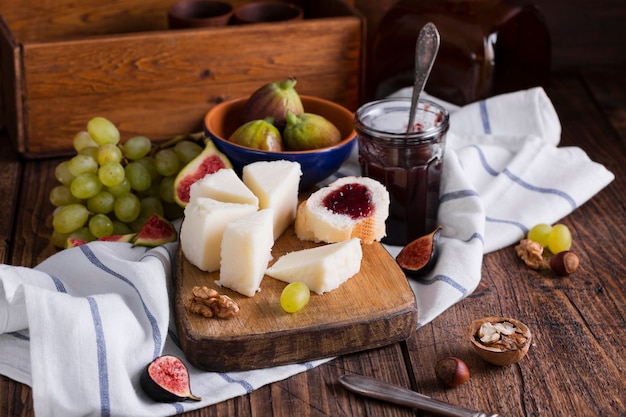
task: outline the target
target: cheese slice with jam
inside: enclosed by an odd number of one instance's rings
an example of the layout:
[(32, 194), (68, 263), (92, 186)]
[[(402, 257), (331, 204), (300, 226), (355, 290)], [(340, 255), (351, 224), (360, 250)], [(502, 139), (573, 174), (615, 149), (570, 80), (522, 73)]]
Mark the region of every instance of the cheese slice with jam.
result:
[(325, 245), (313, 248), (296, 251), (288, 253), (279, 258), (271, 267), (266, 270), (267, 275), (288, 283), (299, 281), (307, 285), (311, 291), (320, 294), (334, 290), (350, 278), (359, 272), (362, 258), (362, 250), (359, 238), (354, 238), (344, 241)]
[(258, 208), (252, 204), (228, 203), (205, 197), (199, 197), (185, 207), (183, 220), (180, 233), (180, 243), (182, 252), (189, 261), (201, 270), (211, 272), (220, 269), (220, 250), (223, 233), (225, 228), (228, 223), (256, 212)]
[(199, 197), (205, 197), (224, 202), (247, 204), (251, 204), (258, 207), (259, 200), (237, 175), (233, 169), (224, 168), (207, 175), (190, 186), (190, 203)]
[(274, 212), (273, 237), (276, 241), (280, 236), (294, 220), (298, 203), (298, 192), (302, 171), (299, 163), (285, 160), (259, 161), (244, 166), (242, 178), (244, 183), (259, 199), (259, 209), (272, 208)]
[(220, 279), (214, 282), (218, 285), (226, 287), (252, 298), (258, 290), (269, 262), (272, 258), (271, 251), (274, 243), (273, 236), (273, 209), (267, 208), (231, 222), (225, 227), (221, 244)]

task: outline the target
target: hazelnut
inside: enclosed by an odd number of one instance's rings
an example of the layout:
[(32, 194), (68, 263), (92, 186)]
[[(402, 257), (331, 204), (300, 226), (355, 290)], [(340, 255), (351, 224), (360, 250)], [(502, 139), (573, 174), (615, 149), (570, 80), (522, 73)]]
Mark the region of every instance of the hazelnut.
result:
[(550, 267), (557, 275), (562, 276), (567, 276), (574, 272), (578, 268), (580, 260), (578, 256), (574, 252), (570, 251), (563, 251), (554, 255), (550, 260)]
[(448, 387), (456, 387), (466, 382), (470, 376), (468, 367), (462, 360), (455, 357), (449, 357), (439, 361), (436, 365), (435, 372), (438, 380)]

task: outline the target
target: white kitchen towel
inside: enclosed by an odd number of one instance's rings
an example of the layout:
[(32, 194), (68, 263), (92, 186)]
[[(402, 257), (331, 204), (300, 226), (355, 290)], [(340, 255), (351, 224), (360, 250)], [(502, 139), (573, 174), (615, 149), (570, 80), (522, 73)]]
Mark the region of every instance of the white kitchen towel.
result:
[[(248, 393), (262, 386), (310, 369), (330, 359), (245, 372), (221, 373), (199, 371), (190, 366), (192, 392), (203, 401), (166, 404), (153, 403), (141, 390), (138, 379), (141, 371), (154, 357), (168, 353), (184, 358), (178, 343), (174, 321), (169, 306), (177, 247), (175, 243), (149, 250), (122, 243), (96, 242), (57, 253), (35, 268), (0, 265), (0, 373), (32, 386), (36, 416), (146, 416), (174, 415)], [(579, 148), (558, 148), (560, 129), (558, 117), (543, 90), (533, 89), (496, 97), (453, 110), (444, 166), (439, 221), (443, 226), (439, 260), (434, 270), (421, 280), (410, 280), (418, 304), (420, 327), (471, 293), (479, 283), (483, 254), (515, 243), (537, 222), (553, 223), (585, 202), (609, 183), (614, 176), (603, 167), (593, 162)], [(358, 174), (356, 151), (337, 175)], [(394, 255), (400, 248), (386, 247)]]

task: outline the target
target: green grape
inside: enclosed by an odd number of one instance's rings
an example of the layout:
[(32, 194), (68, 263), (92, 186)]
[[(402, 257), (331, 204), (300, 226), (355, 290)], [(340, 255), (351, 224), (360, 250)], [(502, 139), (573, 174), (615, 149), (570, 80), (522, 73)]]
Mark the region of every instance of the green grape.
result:
[(109, 162), (104, 164), (99, 168), (98, 173), (98, 177), (104, 186), (113, 187), (119, 185), (125, 178), (126, 173), (124, 167), (118, 162)]
[(88, 209), (81, 204), (74, 203), (63, 207), (54, 213), (53, 218), (53, 229), (59, 233), (64, 234), (68, 234), (73, 232), (84, 226), (88, 219), (89, 215)]
[(137, 193), (137, 194), (140, 198), (149, 197), (158, 197), (160, 196), (159, 191), (159, 182), (152, 181), (150, 187), (146, 190)]
[(59, 207), (81, 202), (80, 200), (73, 195), (69, 186), (61, 184), (62, 185), (55, 186), (50, 192), (49, 197), (50, 201), (55, 207)]
[(118, 197), (121, 195), (131, 192), (131, 188), (130, 183), (127, 178), (124, 178), (120, 184), (113, 186), (107, 186), (106, 190), (113, 195), (113, 196)]
[(136, 160), (141, 158), (147, 155), (150, 151), (152, 147), (152, 144), (150, 139), (144, 136), (138, 136), (131, 138), (122, 145), (122, 149), (126, 157), (130, 160)]
[(99, 147), (97, 146), (89, 146), (91, 147), (86, 147), (82, 149), (78, 153), (78, 155), (84, 155), (92, 157), (93, 159), (97, 161), (97, 156)]
[(141, 199), (141, 207), (139, 217), (149, 218), (151, 216), (156, 213), (162, 217), (164, 216), (164, 209), (162, 204), (159, 198), (151, 196)]
[(129, 182), (132, 189), (138, 191), (145, 191), (150, 187), (152, 180), (150, 173), (141, 163), (135, 161), (128, 164), (125, 169), (125, 175)]
[(73, 140), (73, 144), (75, 151), (80, 152), (83, 148), (90, 147), (97, 147), (96, 143), (91, 137), (87, 131), (80, 131), (74, 136)]
[(118, 197), (115, 202), (114, 207), (114, 213), (118, 220), (125, 223), (130, 223), (137, 219), (140, 213), (141, 205), (139, 198), (135, 195), (131, 193), (127, 193)]
[(63, 161), (55, 167), (55, 176), (58, 181), (62, 184), (66, 185), (70, 185), (75, 176), (70, 172), (69, 167), (69, 161)]
[(51, 235), (51, 242), (55, 247), (60, 248), (65, 248), (68, 235), (69, 234), (66, 234), (60, 233), (55, 230), (54, 229)]
[(564, 251), (569, 250), (571, 246), (572, 240), (571, 232), (566, 225), (560, 224), (555, 224), (550, 232), (549, 237), (548, 249), (554, 254)]
[(71, 233), (70, 233), (68, 237), (81, 240), (86, 242), (90, 242), (96, 240), (96, 238), (90, 231), (88, 227), (81, 227), (75, 231)]
[(114, 219), (113, 224), (114, 228), (112, 234), (113, 235), (121, 235), (133, 233), (130, 227), (124, 223), (120, 222), (122, 221), (115, 220)]
[(98, 214), (106, 214), (112, 211), (114, 207), (115, 200), (115, 196), (109, 192), (102, 189), (99, 193), (92, 197), (87, 200), (87, 207), (90, 212)]
[(203, 151), (203, 148), (195, 142), (187, 140), (184, 140), (179, 142), (174, 146), (174, 150), (182, 166), (187, 164)]
[(100, 192), (102, 188), (102, 184), (99, 179), (97, 175), (89, 173), (85, 173), (78, 176), (73, 180), (70, 186), (71, 191), (73, 195), (77, 198), (82, 199), (88, 199), (94, 196)]
[(89, 231), (97, 238), (108, 236), (112, 234), (114, 230), (114, 226), (112, 221), (109, 217), (104, 214), (97, 214), (92, 216), (88, 223)]
[(120, 139), (120, 133), (116, 126), (106, 118), (97, 116), (91, 119), (87, 125), (87, 131), (96, 143), (101, 146), (105, 144), (118, 144)]
[(170, 176), (176, 174), (180, 169), (180, 163), (178, 158), (174, 150), (170, 148), (161, 150), (154, 156), (154, 161), (157, 172), (163, 176)]
[(309, 302), (310, 296), (310, 290), (303, 282), (294, 282), (287, 285), (282, 292), (280, 298), (280, 303), (283, 310), (289, 313), (293, 313), (302, 309)]
[(173, 176), (163, 177), (159, 184), (159, 195), (162, 200), (167, 203), (174, 203), (174, 182), (176, 177), (174, 174)]
[(77, 177), (82, 174), (89, 173), (96, 174), (98, 171), (98, 163), (95, 159), (90, 156), (86, 155), (78, 154), (69, 160), (69, 170), (71, 174)]
[(100, 166), (104, 165), (111, 162), (121, 163), (123, 155), (122, 156), (122, 151), (117, 145), (111, 144), (104, 144), (98, 148), (97, 155), (97, 161)]
[(160, 175), (156, 168), (156, 166), (154, 158), (150, 156), (146, 156), (134, 161), (145, 167), (148, 171), (153, 181), (159, 179)]
[(534, 226), (530, 229), (528, 233), (527, 238), (533, 241), (541, 244), (544, 248), (548, 246), (548, 239), (550, 232), (553, 228), (549, 224), (541, 223)]

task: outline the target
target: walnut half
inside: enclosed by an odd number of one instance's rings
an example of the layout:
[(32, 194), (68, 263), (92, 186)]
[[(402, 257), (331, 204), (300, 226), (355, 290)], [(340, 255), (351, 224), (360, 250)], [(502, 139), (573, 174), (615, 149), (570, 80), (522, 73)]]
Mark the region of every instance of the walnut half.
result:
[(548, 262), (543, 256), (543, 245), (537, 242), (527, 239), (523, 239), (515, 248), (516, 253), (525, 263), (529, 267), (537, 270), (540, 269), (549, 268)]
[(239, 307), (231, 298), (226, 295), (220, 295), (216, 290), (203, 286), (194, 286), (192, 289), (192, 295), (188, 301), (187, 307), (192, 313), (201, 315), (207, 318), (217, 317), (218, 318), (230, 318), (236, 316), (239, 311)]

